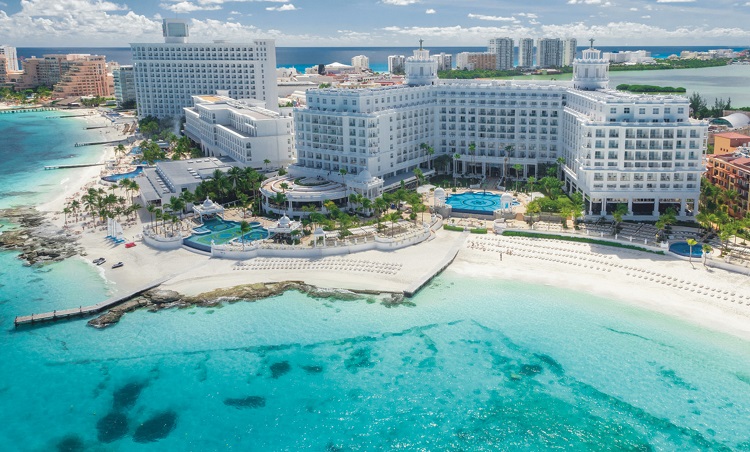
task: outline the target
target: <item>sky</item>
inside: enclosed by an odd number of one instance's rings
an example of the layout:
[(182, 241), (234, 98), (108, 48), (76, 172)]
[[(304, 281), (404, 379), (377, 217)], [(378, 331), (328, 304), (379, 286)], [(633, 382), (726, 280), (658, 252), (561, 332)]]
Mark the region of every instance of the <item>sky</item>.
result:
[(0, 43), (21, 47), (123, 47), (132, 42), (162, 42), (161, 19), (174, 17), (190, 19), (190, 42), (209, 42), (215, 39), (245, 41), (257, 38), (274, 38), (277, 46), (413, 46), (421, 37), (427, 46), (484, 46), (491, 37), (544, 37), (577, 38), (581, 46), (591, 37), (602, 46), (684, 46), (699, 45), (750, 46), (750, 1), (740, 0), (354, 0), (0, 0)]

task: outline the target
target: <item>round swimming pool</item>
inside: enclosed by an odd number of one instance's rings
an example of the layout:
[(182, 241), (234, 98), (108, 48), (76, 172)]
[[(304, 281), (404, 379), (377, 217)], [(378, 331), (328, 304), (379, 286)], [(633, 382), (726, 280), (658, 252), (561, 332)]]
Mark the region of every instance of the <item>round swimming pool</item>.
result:
[[(690, 246), (685, 242), (676, 242), (669, 245), (669, 251), (684, 257), (690, 257), (691, 253)], [(699, 258), (703, 256), (702, 248), (702, 244), (697, 244), (692, 247), (692, 257)]]
[[(490, 214), (501, 208), (501, 196), (493, 193), (466, 192), (460, 194), (452, 195), (446, 199), (446, 204), (452, 205), (452, 211), (457, 213)], [(512, 204), (514, 206), (521, 204), (514, 200)]]

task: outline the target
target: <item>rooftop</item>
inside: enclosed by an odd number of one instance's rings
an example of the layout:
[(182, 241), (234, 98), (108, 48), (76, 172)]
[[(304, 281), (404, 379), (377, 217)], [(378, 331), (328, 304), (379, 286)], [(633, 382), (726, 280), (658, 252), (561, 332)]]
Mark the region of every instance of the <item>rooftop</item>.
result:
[(734, 132), (723, 132), (721, 133), (717, 133), (713, 136), (716, 137), (721, 137), (731, 139), (749, 139), (750, 141), (750, 136)]

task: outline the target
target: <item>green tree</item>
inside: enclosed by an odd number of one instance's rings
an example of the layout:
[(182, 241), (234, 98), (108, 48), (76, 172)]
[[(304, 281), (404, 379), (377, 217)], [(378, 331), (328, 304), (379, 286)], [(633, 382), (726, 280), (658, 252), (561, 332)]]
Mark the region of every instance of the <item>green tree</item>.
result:
[(242, 220), (239, 225), (240, 229), (240, 234), (241, 232), (240, 238), (242, 245), (243, 251), (245, 248), (245, 235), (250, 232), (252, 228), (248, 222), (244, 220)]
[(689, 247), (689, 262), (694, 269), (694, 265), (692, 263), (692, 251), (694, 246), (698, 244), (696, 240), (692, 238), (687, 238), (687, 243)]
[(707, 257), (713, 250), (713, 249), (710, 244), (704, 243), (702, 245), (703, 263), (705, 268), (706, 265)]

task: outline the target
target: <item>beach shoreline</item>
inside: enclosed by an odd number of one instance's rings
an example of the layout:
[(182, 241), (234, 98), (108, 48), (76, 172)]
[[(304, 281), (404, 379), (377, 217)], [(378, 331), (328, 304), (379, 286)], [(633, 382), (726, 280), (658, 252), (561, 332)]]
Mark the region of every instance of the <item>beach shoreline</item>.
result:
[[(503, 237), (492, 234), (477, 237), (439, 229), (430, 241), (391, 252), (369, 251), (336, 257), (316, 259), (279, 258), (265, 270), (262, 266), (244, 267), (231, 260), (218, 259), (182, 248), (168, 252), (152, 249), (137, 239), (148, 219), (145, 215), (123, 225), (126, 239), (137, 243), (137, 247), (116, 246), (106, 239), (101, 226), (79, 232), (79, 244), (86, 251), (80, 258), (90, 263), (94, 257), (106, 257), (108, 263), (97, 268), (113, 294), (122, 293), (168, 275), (176, 275), (160, 287), (188, 296), (254, 283), (269, 283), (294, 280), (323, 289), (337, 289), (361, 291), (403, 292), (416, 280), (434, 272), (434, 263), (449, 250), (460, 247), (455, 260), (445, 271), (462, 277), (496, 279), (552, 286), (618, 300), (628, 305), (664, 314), (716, 331), (750, 340), (750, 304), (738, 303), (741, 298), (750, 299), (750, 282), (740, 275), (716, 268), (706, 268), (698, 261), (692, 270), (690, 263), (677, 258), (596, 245), (535, 239)], [(53, 223), (61, 228), (65, 226), (60, 211), (73, 194), (100, 182), (99, 167), (84, 168), (54, 199), (39, 206), (39, 210), (48, 212)], [(666, 285), (649, 275), (657, 273), (670, 278), (684, 278), (687, 272), (700, 285), (707, 287), (706, 294)], [(385, 275), (361, 270), (366, 267), (398, 263), (398, 271)], [(603, 272), (600, 258), (594, 254), (606, 255), (611, 262), (637, 269), (630, 271), (614, 266)], [(569, 261), (553, 262), (545, 260), (551, 245)], [(536, 241), (537, 255), (508, 253)], [(709, 295), (708, 287), (717, 290), (729, 287), (736, 295), (731, 299), (724, 299), (728, 294)], [(110, 159), (114, 153), (114, 146), (106, 146), (100, 161)], [(569, 257), (582, 252), (594, 253), (578, 256), (580, 262), (591, 266), (578, 266)], [(109, 264), (122, 261), (124, 268), (112, 269)], [(247, 262), (264, 263), (273, 260), (257, 258)], [(484, 239), (488, 248), (494, 246), (492, 251), (480, 250)], [(348, 261), (357, 262), (358, 267), (347, 268)], [(637, 278), (631, 274), (649, 274), (647, 278)], [(309, 267), (310, 262), (320, 264), (317, 268)]]

